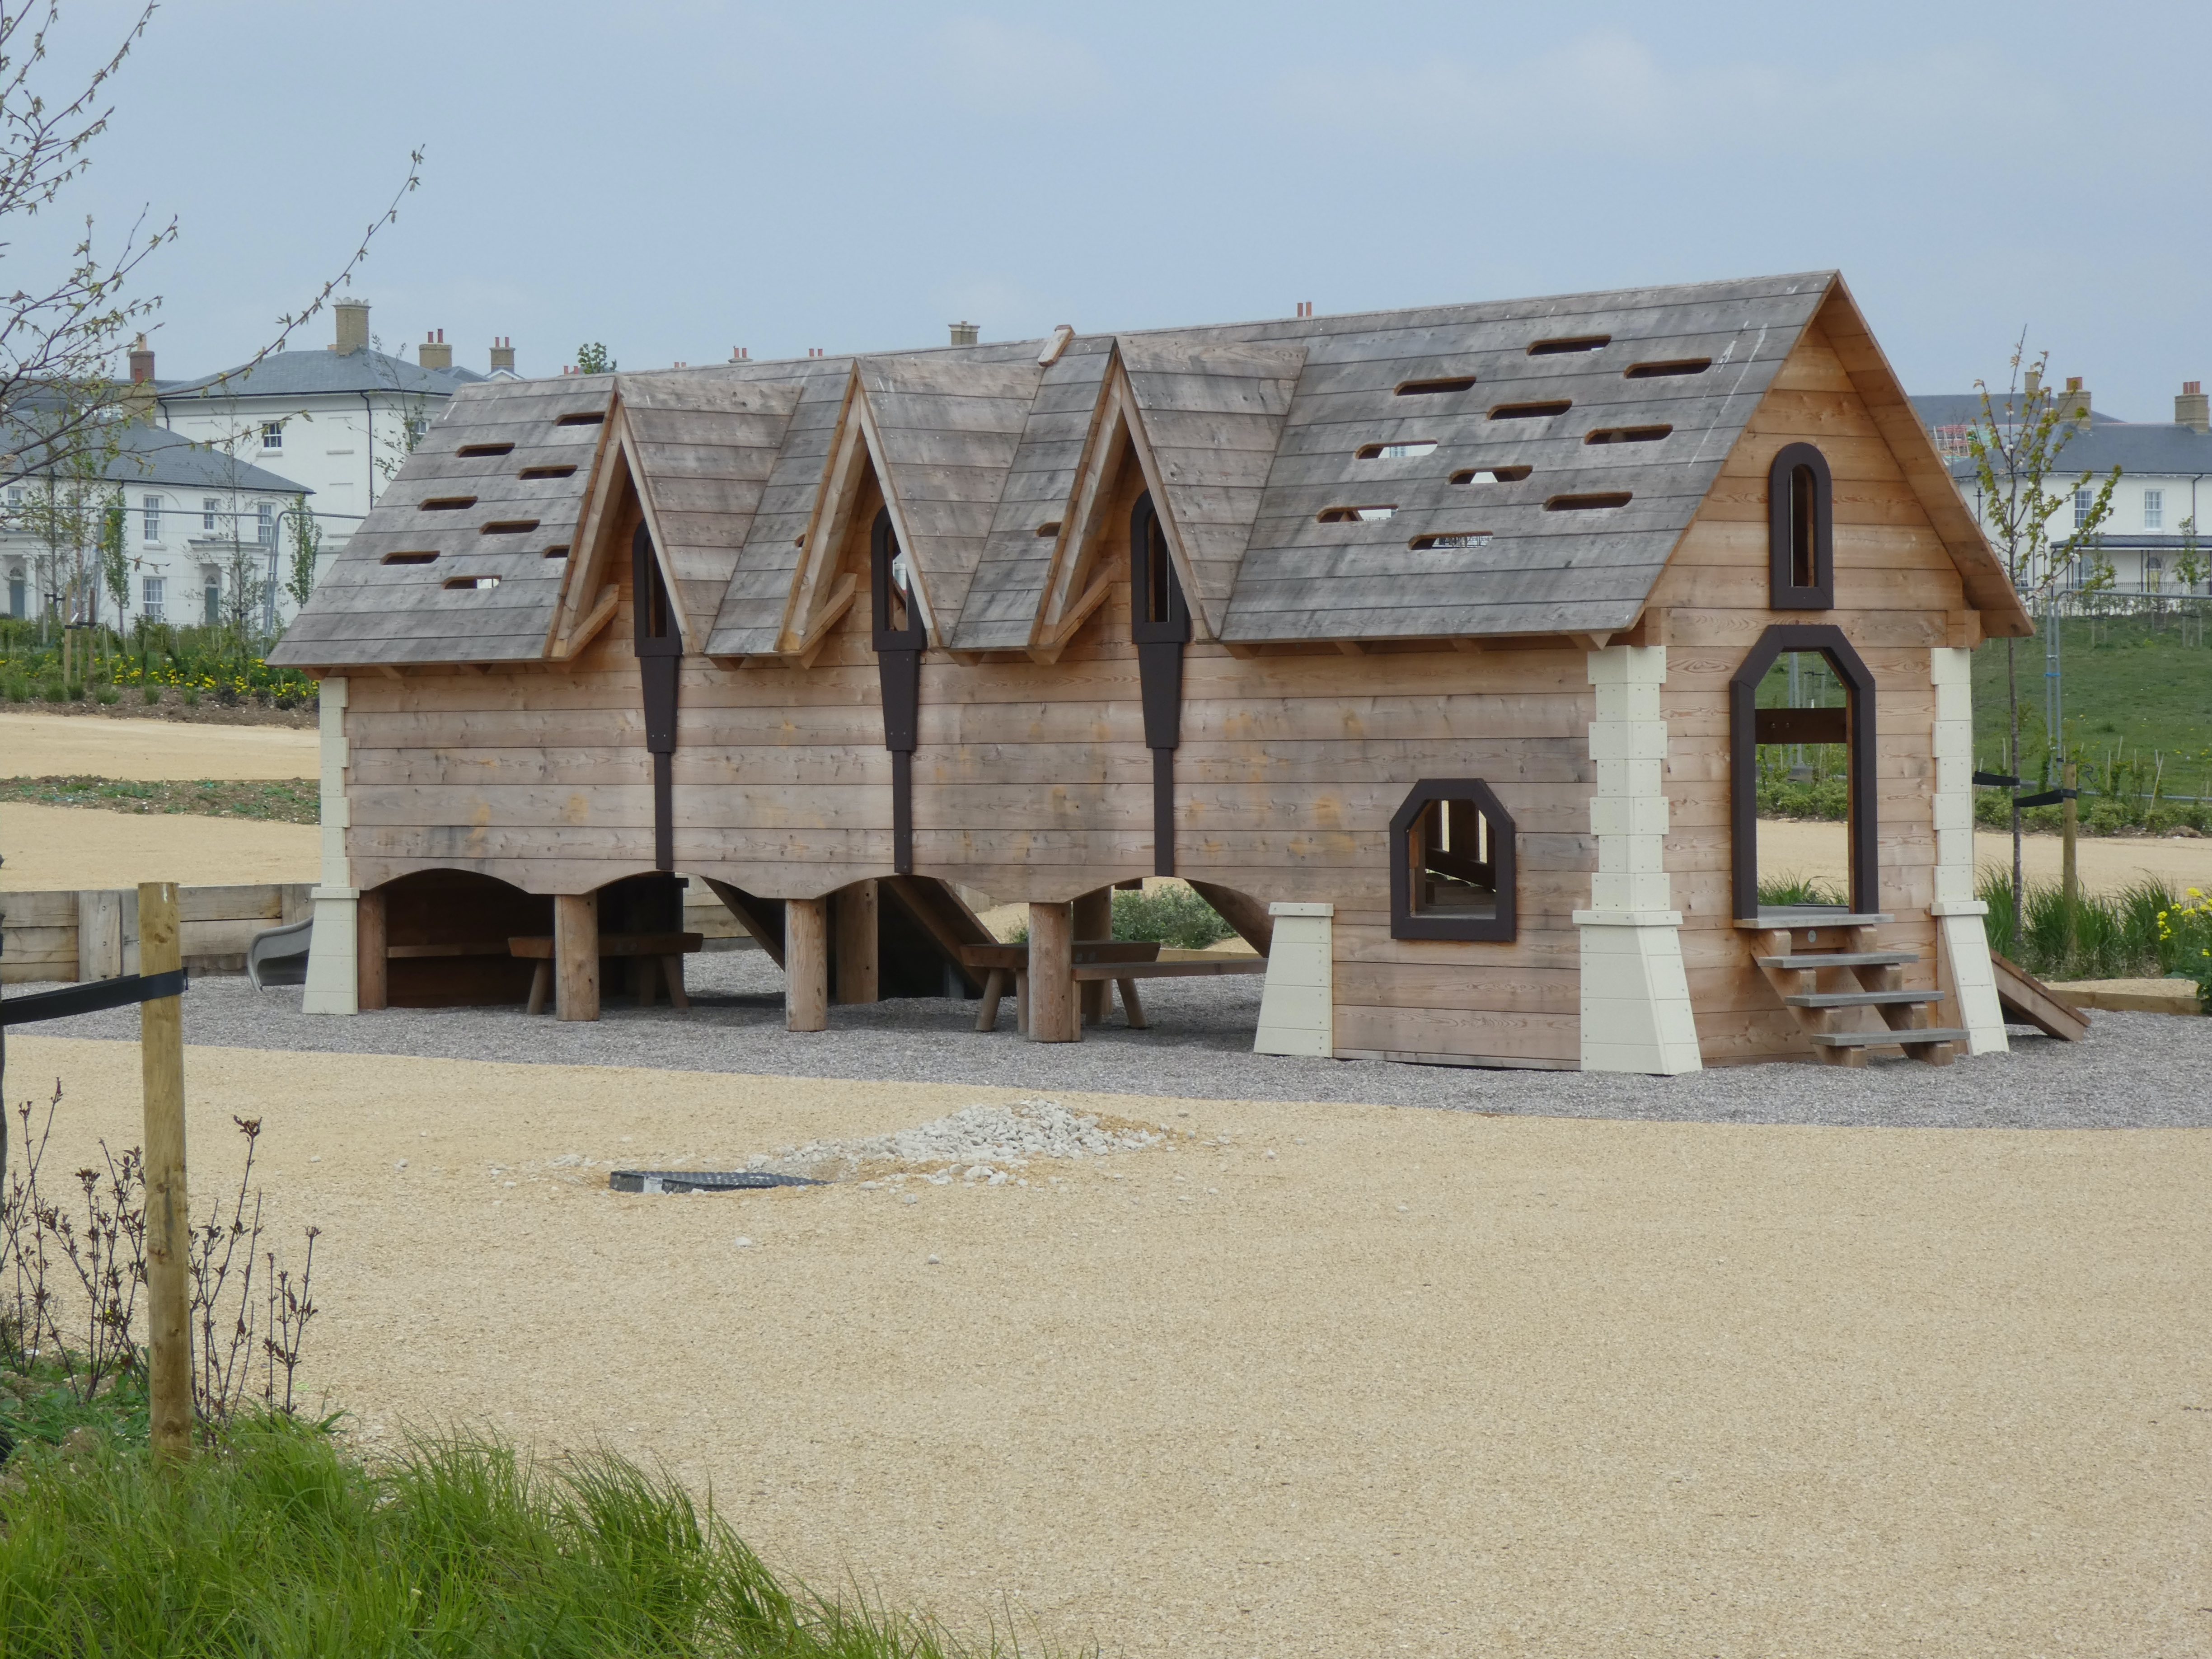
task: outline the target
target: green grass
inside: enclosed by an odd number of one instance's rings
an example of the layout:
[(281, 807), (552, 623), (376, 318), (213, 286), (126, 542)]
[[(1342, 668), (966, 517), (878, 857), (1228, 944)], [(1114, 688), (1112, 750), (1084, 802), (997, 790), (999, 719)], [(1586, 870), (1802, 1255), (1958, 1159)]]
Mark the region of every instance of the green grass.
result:
[[(2183, 641), (2178, 620), (2115, 617), (2107, 619), (2069, 618), (2061, 623), (2066, 744), (2087, 769), (2118, 752), (2164, 757), (2166, 793), (2212, 796), (2212, 647)], [(2002, 771), (2006, 742), (2005, 641), (1989, 641), (1976, 652), (1973, 667), (1977, 765)], [(2044, 718), (2044, 644), (2039, 638), (2015, 641), (2021, 704), (2024, 761), (2039, 769), (2047, 745)]]
[(51, 776), (0, 780), (0, 800), (149, 814), (187, 814), (307, 824), (319, 822), (319, 784), (315, 780), (157, 781), (117, 780), (92, 776)]
[(417, 1440), (384, 1461), (357, 1462), (328, 1435), (280, 1418), (244, 1423), (172, 1476), (155, 1472), (145, 1450), (86, 1432), (64, 1448), (18, 1455), (0, 1486), (0, 1651), (11, 1655), (193, 1656), (195, 1659), (306, 1659), (338, 1654), (393, 1659), (600, 1659), (600, 1656), (757, 1656), (763, 1659), (923, 1659), (960, 1650), (927, 1620), (840, 1604), (781, 1585), (722, 1518), (672, 1481), (606, 1453), (534, 1463), (500, 1443), (465, 1437)]

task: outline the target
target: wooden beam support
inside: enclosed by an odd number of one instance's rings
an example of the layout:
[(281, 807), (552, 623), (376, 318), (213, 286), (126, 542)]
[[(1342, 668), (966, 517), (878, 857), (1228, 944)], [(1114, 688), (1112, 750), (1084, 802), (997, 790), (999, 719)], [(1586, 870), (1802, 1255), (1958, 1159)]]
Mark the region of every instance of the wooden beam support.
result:
[(563, 638), (553, 655), (556, 660), (568, 660), (586, 647), (617, 612), (619, 604), (619, 589), (611, 582), (603, 587), (592, 610)]
[(361, 892), (356, 908), (357, 991), (356, 1007), (360, 1012), (381, 1011), (388, 1007), (388, 934), (386, 924), (386, 895), (380, 890)]
[(1074, 1042), (1081, 1038), (1073, 976), (1073, 915), (1072, 904), (1030, 904), (1030, 950), (1026, 986), (1029, 1038), (1042, 1042)]
[(815, 1031), (828, 1029), (829, 983), (828, 899), (787, 899), (784, 904), (784, 943), (787, 980), (787, 1029), (794, 1031)]
[(600, 1015), (600, 991), (598, 902), (596, 893), (554, 896), (556, 1006), (557, 1019), (568, 1022), (595, 1022)]
[[(1111, 937), (1111, 888), (1102, 888), (1079, 896), (1073, 902), (1073, 938), (1086, 941), (1106, 939)], [(1110, 994), (1106, 981), (1083, 984), (1078, 989), (1080, 1017), (1085, 1024), (1097, 1025), (1104, 1021)]]
[(849, 884), (833, 895), (835, 937), (836, 991), (834, 1000), (839, 1004), (865, 1004), (880, 1001), (878, 949), (880, 934), (878, 883), (872, 879)]

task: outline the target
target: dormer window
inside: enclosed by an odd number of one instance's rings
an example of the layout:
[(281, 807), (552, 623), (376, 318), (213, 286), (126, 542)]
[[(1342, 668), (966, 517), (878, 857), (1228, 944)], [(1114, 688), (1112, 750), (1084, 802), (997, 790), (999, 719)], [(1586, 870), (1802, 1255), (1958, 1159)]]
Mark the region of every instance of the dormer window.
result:
[(1817, 447), (1798, 442), (1783, 447), (1770, 467), (1770, 605), (1771, 609), (1788, 611), (1826, 610), (1833, 607), (1832, 484), (1827, 463)]

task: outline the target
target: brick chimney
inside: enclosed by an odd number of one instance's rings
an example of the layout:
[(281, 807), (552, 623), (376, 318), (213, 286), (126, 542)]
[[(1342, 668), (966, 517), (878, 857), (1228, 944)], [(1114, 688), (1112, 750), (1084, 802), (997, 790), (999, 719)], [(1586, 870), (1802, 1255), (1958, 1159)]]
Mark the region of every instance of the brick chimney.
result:
[(978, 343), (979, 325), (963, 321), (950, 324), (950, 343), (954, 346), (971, 346)]
[(134, 339), (129, 356), (129, 372), (131, 382), (135, 386), (150, 386), (155, 378), (155, 355), (143, 332)]
[(2074, 376), (2067, 378), (2064, 393), (2057, 400), (2059, 416), (2063, 420), (2087, 424), (2091, 419), (2091, 393), (2084, 386), (2082, 377)]
[(2200, 381), (2191, 380), (2184, 383), (2181, 393), (2176, 397), (2174, 403), (2174, 422), (2200, 434), (2212, 433), (2212, 403), (2202, 391)]
[(444, 341), (442, 329), (430, 330), (428, 337), (418, 348), (418, 364), (423, 369), (448, 370), (452, 368), (453, 356), (451, 345)]
[(511, 343), (511, 337), (497, 337), (489, 349), (489, 369), (495, 374), (503, 372), (513, 374), (515, 371), (514, 351)]
[(341, 356), (368, 349), (369, 341), (368, 319), (370, 307), (368, 302), (358, 301), (340, 301), (333, 306), (336, 325), (336, 339), (331, 349)]

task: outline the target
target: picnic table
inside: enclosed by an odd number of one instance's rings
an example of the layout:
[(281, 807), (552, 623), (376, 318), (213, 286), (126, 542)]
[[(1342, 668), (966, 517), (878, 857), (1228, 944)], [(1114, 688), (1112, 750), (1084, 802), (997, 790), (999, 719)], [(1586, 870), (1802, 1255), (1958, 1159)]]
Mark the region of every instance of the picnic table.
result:
[[(1224, 957), (1202, 961), (1158, 961), (1160, 945), (1154, 941), (1075, 940), (1071, 949), (1072, 978), (1079, 984), (1110, 982), (1118, 992), (1128, 1028), (1140, 1030), (1148, 1027), (1136, 986), (1138, 979), (1214, 976), (1266, 972), (1267, 960), (1260, 957)], [(1025, 943), (962, 946), (963, 964), (985, 974), (984, 991), (975, 1027), (980, 1033), (994, 1030), (1000, 1001), (1011, 981), (1016, 1001), (1018, 1031), (1026, 1035), (1029, 1030), (1029, 948)]]
[[(601, 933), (596, 945), (599, 957), (631, 958), (636, 965), (633, 989), (640, 1006), (650, 1006), (657, 998), (656, 974), (665, 981), (672, 1007), (686, 1011), (690, 1006), (683, 985), (682, 956), (702, 951), (704, 935), (696, 933)], [(550, 935), (511, 937), (507, 943), (513, 957), (536, 961), (526, 1011), (532, 1016), (544, 1012), (551, 987), (555, 940)]]

